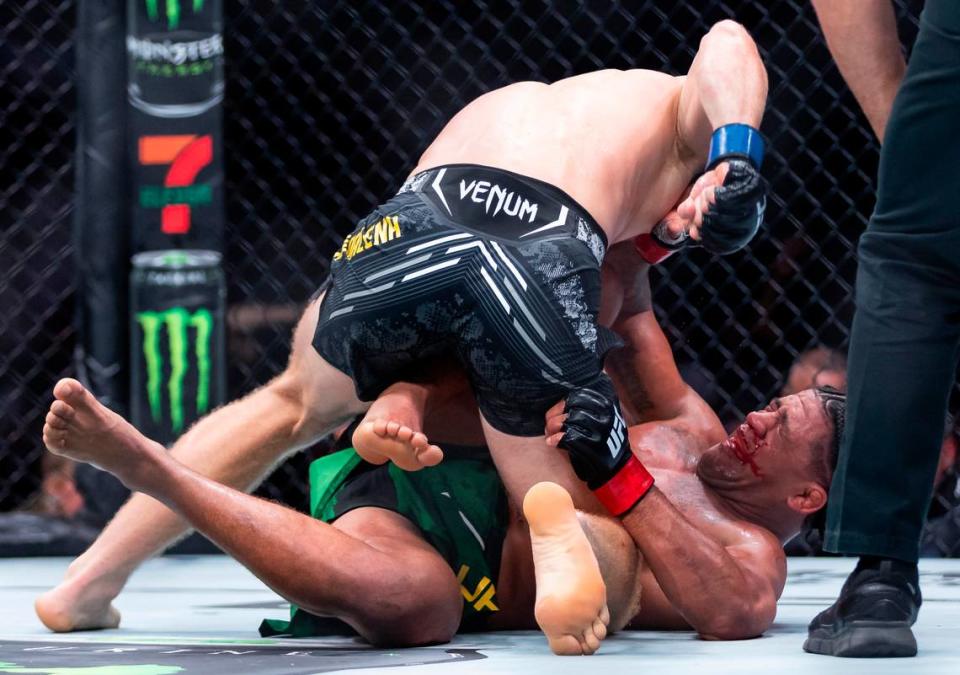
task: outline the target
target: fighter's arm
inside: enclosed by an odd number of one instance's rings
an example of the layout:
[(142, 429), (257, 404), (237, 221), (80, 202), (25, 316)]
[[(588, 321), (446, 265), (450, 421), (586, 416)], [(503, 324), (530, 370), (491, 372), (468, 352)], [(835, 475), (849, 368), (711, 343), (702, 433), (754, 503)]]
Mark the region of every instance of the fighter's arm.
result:
[(624, 339), (625, 346), (610, 353), (606, 360), (606, 369), (617, 389), (627, 424), (631, 426), (648, 422), (674, 427), (699, 448), (705, 447), (723, 438), (724, 432), (721, 422), (711, 408), (682, 378), (677, 368), (672, 351), (653, 311), (649, 278), (649, 266), (640, 257), (630, 241), (610, 248), (604, 264), (604, 294), (617, 294), (623, 300), (611, 327)]
[(896, 93), (905, 74), (906, 64), (898, 37), (895, 13), (890, 0), (812, 0), (829, 48), (841, 73), (864, 112), (877, 137), (882, 140)]
[(785, 558), (779, 544), (771, 534), (734, 531), (727, 535), (729, 541), (719, 542), (715, 533), (707, 533), (693, 526), (662, 492), (655, 487), (623, 518), (623, 524), (633, 538), (668, 602), (694, 630), (707, 639), (743, 639), (758, 636), (771, 626), (776, 613), (776, 603), (782, 591), (786, 575)]
[(724, 125), (738, 123), (758, 128), (765, 108), (768, 87), (766, 71), (753, 40), (744, 27), (734, 21), (727, 20), (716, 23), (702, 39), (697, 53), (680, 90), (677, 119), (677, 145), (680, 158), (702, 168), (713, 131)]
[(735, 252), (750, 243), (762, 224), (765, 210), (767, 186), (760, 173), (764, 152), (764, 142), (757, 128), (763, 115), (767, 93), (767, 75), (755, 44), (745, 29), (734, 21), (720, 21), (702, 39), (690, 69), (679, 90), (677, 102), (676, 145), (678, 163), (688, 172), (700, 171), (706, 159), (707, 171), (696, 184), (687, 199), (676, 208), (680, 216), (692, 222), (687, 234), (714, 254), (723, 255)]

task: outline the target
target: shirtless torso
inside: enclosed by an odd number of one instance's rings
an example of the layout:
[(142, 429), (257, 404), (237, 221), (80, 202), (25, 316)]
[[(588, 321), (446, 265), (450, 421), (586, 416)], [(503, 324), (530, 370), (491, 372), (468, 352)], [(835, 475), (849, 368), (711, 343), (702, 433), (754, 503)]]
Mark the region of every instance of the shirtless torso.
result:
[(521, 82), (484, 94), (461, 110), (447, 125), (422, 156), (414, 173), (445, 164), (470, 163), (501, 168), (548, 182), (569, 194), (597, 220), (611, 243), (649, 231), (677, 201), (695, 173), (703, 167), (710, 130), (706, 123), (689, 142), (690, 151), (677, 137), (677, 118), (684, 78), (646, 70), (603, 70), (565, 79), (555, 83)]

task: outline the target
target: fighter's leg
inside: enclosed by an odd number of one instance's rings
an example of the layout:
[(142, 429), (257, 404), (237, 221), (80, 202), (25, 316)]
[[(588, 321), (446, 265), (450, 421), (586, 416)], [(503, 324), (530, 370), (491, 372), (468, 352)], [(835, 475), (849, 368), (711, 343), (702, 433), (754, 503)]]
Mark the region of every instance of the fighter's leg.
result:
[(418, 644), (448, 640), (456, 630), (462, 605), (457, 580), (442, 558), (417, 535), (413, 526), (397, 515), (377, 508), (345, 515), (336, 527), (205, 478), (168, 455), (162, 446), (146, 438), (122, 418), (103, 406), (78, 383), (70, 381), (58, 385), (55, 394), (62, 404), (58, 415), (65, 423), (45, 426), (44, 439), (50, 451), (95, 464), (117, 476), (123, 483), (162, 502), (230, 554), (284, 598), (315, 614), (335, 616), (351, 624), (365, 637), (379, 644)]
[(589, 654), (595, 652), (605, 635), (609, 614), (606, 603), (607, 591), (590, 544), (577, 519), (575, 506), (597, 514), (602, 512), (597, 502), (574, 473), (563, 451), (547, 446), (543, 437), (515, 437), (500, 431), (482, 417), (484, 433), (493, 459), (511, 502), (523, 504), (523, 511), (530, 529), (537, 586), (535, 616), (553, 651), (559, 654)]
[(356, 550), (356, 563), (350, 563), (352, 570), (338, 570), (337, 574), (350, 576), (354, 579), (339, 590), (341, 597), (333, 597), (325, 601), (333, 608), (322, 613), (333, 614), (347, 622), (372, 643), (382, 645), (414, 645), (449, 641), (457, 631), (464, 607), (459, 583), (450, 567), (435, 549), (425, 542), (419, 530), (403, 516), (385, 509), (366, 507), (352, 510), (335, 521), (334, 527), (362, 542), (365, 551)]
[(536, 582), (535, 617), (553, 651), (561, 655), (593, 654), (606, 636), (610, 617), (606, 602), (606, 588), (594, 553), (577, 517), (572, 500), (567, 492), (554, 483), (544, 482), (535, 485), (527, 492), (523, 505), (524, 515), (529, 525)]
[[(171, 455), (200, 473), (237, 488), (251, 489), (286, 455), (315, 441), (342, 421), (362, 410), (350, 379), (323, 360), (312, 347), (311, 342), (322, 297), (309, 305), (295, 331), (291, 356), (287, 369), (270, 383), (243, 398), (213, 412), (193, 426), (173, 447)], [(72, 563), (62, 584), (37, 598), (36, 607), (39, 617), (50, 629), (59, 631), (116, 626), (120, 617), (110, 605), (136, 567), (189, 532), (187, 523), (157, 501), (143, 494), (133, 495), (88, 550)], [(63, 404), (55, 402), (47, 419), (55, 425)]]

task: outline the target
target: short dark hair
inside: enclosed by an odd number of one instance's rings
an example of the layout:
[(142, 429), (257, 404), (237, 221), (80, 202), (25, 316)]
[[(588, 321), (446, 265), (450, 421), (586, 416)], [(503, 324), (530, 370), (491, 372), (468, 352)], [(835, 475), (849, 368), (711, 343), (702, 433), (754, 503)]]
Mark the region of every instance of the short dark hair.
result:
[(831, 477), (836, 467), (839, 455), (839, 451), (845, 427), (846, 409), (846, 395), (834, 387), (826, 385), (815, 388), (815, 392), (824, 412), (833, 425), (833, 431), (830, 448), (826, 454), (829, 472)]
[[(822, 386), (814, 389), (816, 395), (826, 416), (830, 420), (833, 427), (829, 445), (823, 455), (819, 465), (818, 476), (829, 495), (830, 483), (838, 461), (840, 446), (845, 427), (846, 409), (846, 395), (834, 387), (828, 386)], [(819, 510), (809, 515), (804, 521), (802, 528), (802, 535), (807, 538), (811, 531), (817, 531), (822, 541), (825, 529), (827, 508), (825, 506)]]

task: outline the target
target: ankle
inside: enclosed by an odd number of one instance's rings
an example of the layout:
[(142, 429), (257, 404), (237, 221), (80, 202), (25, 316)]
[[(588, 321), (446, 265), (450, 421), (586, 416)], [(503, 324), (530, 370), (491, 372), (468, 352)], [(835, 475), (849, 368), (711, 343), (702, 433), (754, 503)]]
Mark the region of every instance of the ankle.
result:
[(859, 559), (855, 572), (862, 570), (875, 570), (884, 572), (897, 574), (905, 578), (916, 586), (919, 583), (917, 562), (911, 561), (906, 561), (894, 558), (879, 556), (862, 555)]

